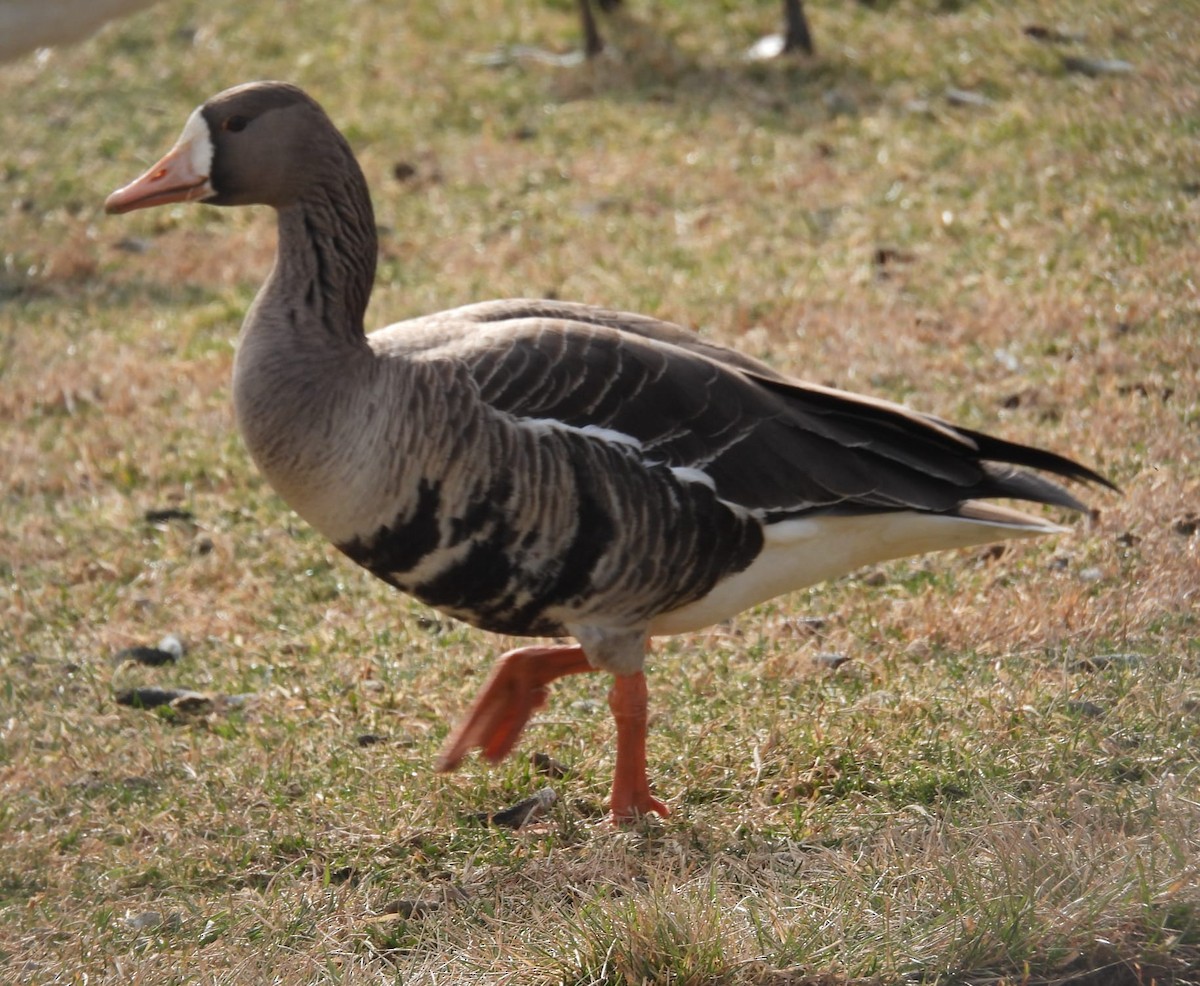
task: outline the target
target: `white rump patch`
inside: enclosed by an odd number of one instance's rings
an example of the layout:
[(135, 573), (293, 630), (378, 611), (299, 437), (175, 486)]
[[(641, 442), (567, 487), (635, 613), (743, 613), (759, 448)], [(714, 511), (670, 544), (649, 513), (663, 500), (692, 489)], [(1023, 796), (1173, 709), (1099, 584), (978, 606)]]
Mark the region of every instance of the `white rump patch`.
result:
[(649, 626), (652, 635), (677, 633), (700, 629), (730, 617), (758, 603), (879, 562), (941, 550), (968, 547), (1007, 539), (1031, 537), (1060, 532), (1061, 527), (1012, 510), (1004, 523), (935, 514), (899, 511), (851, 516), (827, 515), (792, 519), (765, 526), (763, 551), (747, 568), (720, 581), (708, 595), (673, 612), (660, 615)]

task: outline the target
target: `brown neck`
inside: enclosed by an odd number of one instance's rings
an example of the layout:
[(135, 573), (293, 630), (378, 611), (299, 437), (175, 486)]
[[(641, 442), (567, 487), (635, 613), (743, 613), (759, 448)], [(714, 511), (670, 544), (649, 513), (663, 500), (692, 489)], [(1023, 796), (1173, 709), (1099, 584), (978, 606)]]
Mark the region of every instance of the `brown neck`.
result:
[(360, 172), (351, 159), (348, 166), (325, 168), (326, 180), (312, 180), (303, 196), (278, 210), (278, 240), (274, 267), (247, 315), (239, 339), (234, 368), (234, 399), (239, 425), (253, 457), (278, 491), (298, 510), (304, 504), (298, 493), (328, 449), (313, 437), (327, 433), (331, 422), (339, 421), (337, 409), (367, 378), (373, 357), (364, 332), (364, 317), (373, 281), (376, 259), (376, 234), (369, 196)]
[(278, 210), (278, 239), (276, 263), (263, 293), (272, 303), (286, 306), (297, 329), (318, 329), (332, 338), (359, 344), (365, 339), (364, 318), (374, 280), (377, 255), (377, 236), (372, 208), (364, 178), (351, 157), (333, 179), (315, 185), (300, 201)]

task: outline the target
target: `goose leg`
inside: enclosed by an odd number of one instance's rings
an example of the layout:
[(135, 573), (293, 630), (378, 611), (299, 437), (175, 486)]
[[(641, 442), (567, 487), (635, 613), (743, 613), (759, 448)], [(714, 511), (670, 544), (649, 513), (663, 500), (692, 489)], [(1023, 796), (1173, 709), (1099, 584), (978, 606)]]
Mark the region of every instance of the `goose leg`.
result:
[(565, 675), (595, 670), (579, 645), (523, 647), (506, 653), (498, 661), (491, 675), (478, 694), (465, 718), (460, 722), (445, 744), (435, 767), (440, 771), (454, 770), (471, 749), (478, 747), (489, 761), (498, 762), (512, 750), (532, 714), (546, 702), (548, 684)]
[(643, 672), (627, 675), (616, 675), (608, 699), (617, 728), (617, 753), (610, 807), (612, 822), (619, 822), (652, 812), (665, 818), (669, 813), (668, 807), (650, 794), (647, 772), (646, 746), (648, 709), (648, 697), (646, 680)]
[(579, 0), (579, 7), (584, 38), (584, 52), (586, 57), (590, 59), (600, 55), (604, 47), (603, 41), (600, 35), (591, 6), (591, 0)]
[(815, 49), (811, 33), (803, 7), (802, 0), (784, 0), (784, 8), (785, 28), (783, 54), (795, 51), (802, 51), (810, 55), (814, 54)]
[(814, 44), (803, 6), (803, 0), (783, 0), (784, 28), (783, 33), (767, 35), (755, 43), (746, 54), (752, 60), (771, 59), (788, 54), (801, 51), (810, 55), (814, 54)]

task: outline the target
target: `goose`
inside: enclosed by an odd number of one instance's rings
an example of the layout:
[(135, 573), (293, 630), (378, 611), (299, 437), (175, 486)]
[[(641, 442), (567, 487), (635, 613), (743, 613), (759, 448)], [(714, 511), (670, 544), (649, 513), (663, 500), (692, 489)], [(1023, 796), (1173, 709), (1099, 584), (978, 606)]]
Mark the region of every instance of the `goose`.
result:
[[(782, 33), (769, 35), (761, 39), (752, 46), (749, 53), (751, 58), (764, 59), (799, 51), (812, 55), (815, 49), (802, 0), (783, 0), (784, 29)], [(598, 28), (592, 6), (593, 1), (605, 12), (614, 10), (621, 5), (622, 0), (578, 0), (578, 4), (584, 40), (584, 55), (589, 59), (600, 55), (604, 48), (604, 43)]]
[(273, 206), (279, 231), (274, 265), (244, 319), (235, 354), (232, 389), (237, 422), (252, 460), (285, 502), (348, 557), (390, 585), (478, 628), (517, 636), (559, 638), (502, 654), (462, 721), (451, 731), (436, 766), (450, 771), (475, 749), (495, 763), (508, 754), (555, 679), (597, 669), (613, 675), (609, 698), (617, 738), (609, 817), (616, 822), (669, 811), (650, 789), (646, 752), (648, 696), (644, 667), (650, 638), (709, 627), (763, 601), (885, 559), (1064, 531), (1057, 523), (984, 499), (1007, 498), (1081, 511), (1085, 505), (1047, 475), (1116, 489), (1102, 475), (1061, 455), (973, 431), (887, 401), (793, 380), (759, 361), (653, 317), (552, 300), (493, 300), (405, 320), (367, 334), (363, 322), (376, 267), (376, 230), (368, 187), (349, 145), (314, 99), (287, 82), (254, 82), (220, 92), (192, 112), (177, 142), (157, 164), (105, 200), (109, 214), (181, 202)]
[(15, 59), (36, 48), (75, 42), (89, 35), (109, 20), (130, 14), (150, 5), (157, 0), (0, 0), (0, 62)]

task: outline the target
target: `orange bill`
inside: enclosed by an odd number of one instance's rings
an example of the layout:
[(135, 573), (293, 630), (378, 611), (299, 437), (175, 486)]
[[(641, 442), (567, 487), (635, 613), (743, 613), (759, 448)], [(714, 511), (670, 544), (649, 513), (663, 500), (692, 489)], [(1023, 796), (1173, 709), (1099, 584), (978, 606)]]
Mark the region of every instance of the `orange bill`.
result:
[(177, 202), (195, 201), (209, 197), (214, 193), (208, 172), (207, 161), (211, 156), (211, 146), (206, 135), (183, 138), (163, 158), (137, 179), (109, 195), (105, 203), (105, 212), (115, 214)]

